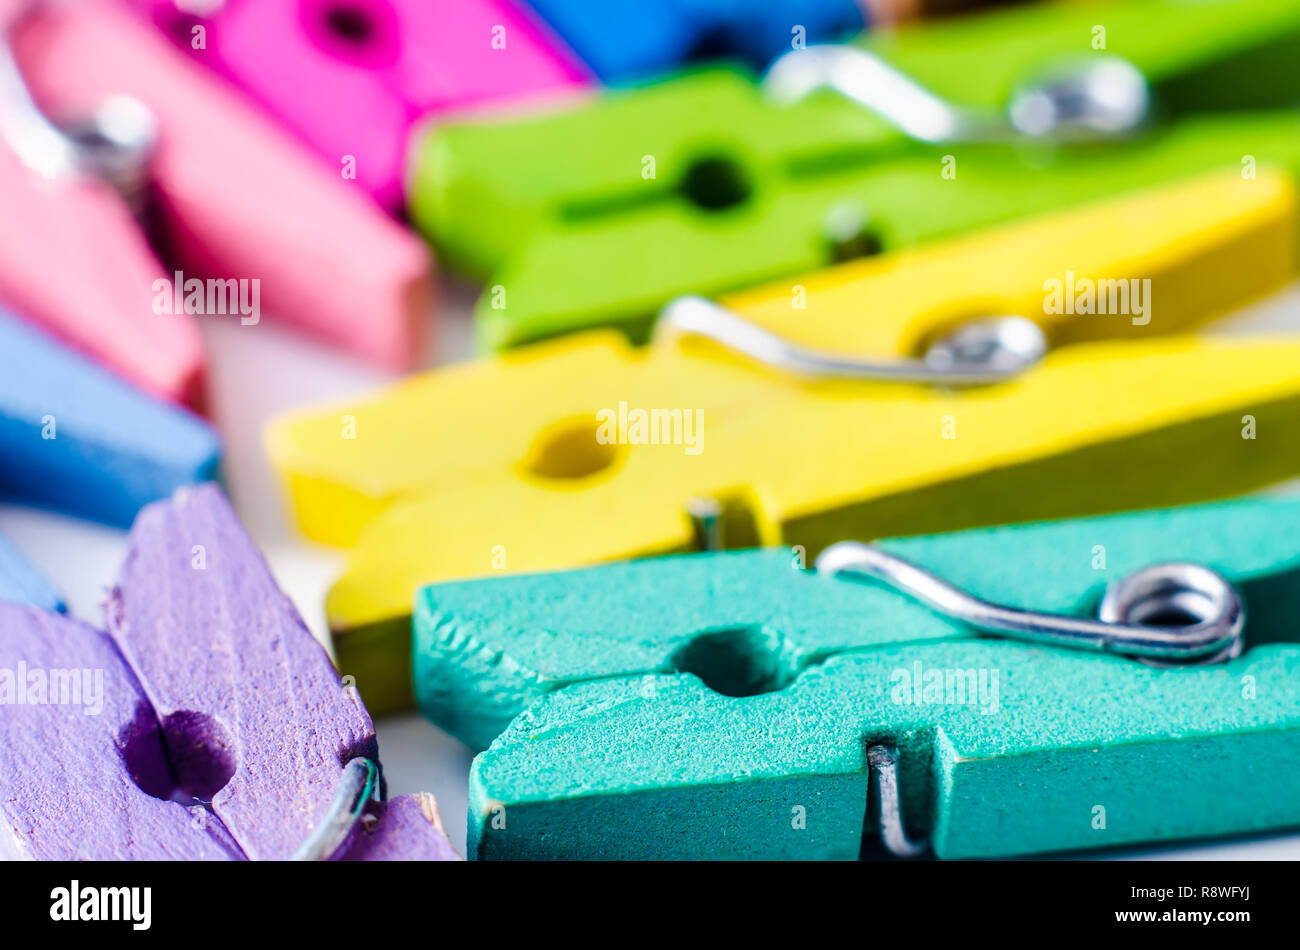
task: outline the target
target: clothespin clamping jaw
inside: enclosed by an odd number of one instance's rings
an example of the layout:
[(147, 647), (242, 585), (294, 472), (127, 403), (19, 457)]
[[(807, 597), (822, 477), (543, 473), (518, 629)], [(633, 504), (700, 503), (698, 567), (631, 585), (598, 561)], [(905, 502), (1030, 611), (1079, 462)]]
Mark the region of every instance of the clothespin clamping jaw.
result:
[(340, 682), (324, 650), (311, 637), (216, 487), (208, 484), (144, 509), (132, 531), (125, 565), (106, 605), (107, 632), (33, 607), (0, 603), (0, 688), (7, 710), (0, 722), (0, 853), (7, 857), (86, 859), (454, 858), (429, 795), (372, 803), (381, 786), (373, 725), (354, 689)]
[[(414, 364), (432, 305), (432, 264), (423, 244), (261, 117), (233, 91), (184, 57), (146, 23), (110, 0), (89, 0), (76, 4), (24, 4), (6, 25), (13, 56), (1, 57), (0, 162), (12, 166), (0, 179), (0, 204), (31, 226), (0, 245), (0, 297), (155, 394), (193, 404), (199, 402), (201, 358), (194, 316), (237, 321), (254, 331), (264, 312), (364, 358), (401, 369)], [(146, 199), (137, 222), (133, 207), (108, 182)], [(166, 268), (153, 257), (150, 242), (164, 249)]]
[(216, 478), (220, 454), (220, 437), (207, 423), (183, 409), (156, 400), (0, 308), (0, 498), (43, 507), (121, 527), (128, 527), (143, 505), (169, 496), (180, 487)]
[(560, 573), (433, 585), (421, 593), (416, 612), (415, 676), (421, 707), (433, 720), (481, 750), (470, 772), (469, 853), (476, 858), (850, 858), (887, 854), (952, 858), (1022, 855), (1252, 833), (1300, 825), (1296, 788), (1300, 722), (1300, 647), (1295, 643), (1294, 610), (1300, 596), (1299, 501), (1243, 501), (830, 547), (809, 571), (801, 554), (788, 549), (688, 555)]
[[(1285, 284), (1296, 271), (1296, 189), (1288, 177), (1266, 173), (1247, 181), (1228, 171), (926, 247), (848, 263), (719, 301), (680, 300), (665, 313), (662, 338), (638, 351), (610, 333), (593, 333), (418, 377), (368, 399), (287, 417), (271, 428), (267, 445), (302, 530), (311, 538), (353, 549), (347, 570), (326, 600), (338, 658), (374, 709), (407, 704), (408, 617), (413, 593), (427, 583), (501, 572), (552, 570), (698, 549), (719, 534), (721, 546), (801, 545), (810, 557), (834, 542), (1198, 501), (1237, 494), (1300, 473), (1300, 448), (1293, 439), (1253, 437), (1256, 432), (1291, 432), (1300, 417), (1299, 343), (1293, 340), (1181, 338), (1174, 335)], [(691, 513), (700, 500), (718, 513), (706, 531)], [(493, 440), (464, 441), (466, 428), (493, 432)]]
[[(443, 260), (487, 283), (474, 315), (481, 343), (495, 350), (596, 326), (616, 326), (639, 342), (661, 307), (676, 296), (721, 294), (858, 257), (958, 236), (991, 225), (1228, 167), (1244, 175), (1271, 163), (1300, 175), (1300, 120), (1292, 107), (1300, 88), (1291, 65), (1300, 50), (1300, 11), (1289, 0), (1189, 3), (1176, 0), (1039, 5), (869, 36), (856, 44), (790, 51), (759, 83), (747, 74), (723, 69), (703, 70), (529, 117), (449, 123), (430, 129), (416, 156), (411, 217), (440, 249)], [(645, 247), (672, 247), (673, 255), (647, 257)]]
[(345, 183), (362, 188), (391, 211), (403, 206), (407, 143), (410, 130), (421, 119), (460, 109), (519, 104), (535, 99), (583, 91), (589, 80), (588, 70), (521, 5), (499, 0), (306, 0), (227, 0), (204, 11), (177, 0), (132, 0), (132, 5), (148, 17), (186, 53), (230, 79), (301, 137)]

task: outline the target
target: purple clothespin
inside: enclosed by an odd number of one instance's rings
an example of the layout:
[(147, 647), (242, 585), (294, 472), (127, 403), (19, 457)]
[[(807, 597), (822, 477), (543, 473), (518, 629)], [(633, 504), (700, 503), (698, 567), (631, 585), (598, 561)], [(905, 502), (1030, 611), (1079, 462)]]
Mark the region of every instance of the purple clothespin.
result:
[(430, 795), (403, 796), (385, 804), (371, 799), (379, 780), (374, 727), (354, 688), (343, 686), (325, 651), (311, 636), (216, 486), (208, 484), (143, 508), (132, 530), (126, 560), (106, 605), (107, 632), (34, 608), (0, 603), (0, 857), (119, 859), (287, 859), (293, 857), (455, 860)]

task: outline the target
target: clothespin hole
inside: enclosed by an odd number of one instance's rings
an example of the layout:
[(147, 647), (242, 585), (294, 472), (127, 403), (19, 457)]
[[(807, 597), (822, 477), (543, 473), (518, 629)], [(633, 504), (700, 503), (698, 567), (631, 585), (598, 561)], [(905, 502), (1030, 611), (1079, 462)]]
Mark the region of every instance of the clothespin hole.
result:
[(320, 49), (348, 63), (366, 68), (377, 68), (393, 64), (400, 58), (402, 29), (391, 3), (374, 0), (304, 0), (300, 9), (300, 17), (305, 31)]
[(119, 734), (118, 743), (124, 764), (133, 781), (141, 790), (158, 799), (193, 804), (195, 799), (208, 803), (229, 782), (235, 771), (233, 745), (225, 728), (206, 714), (189, 711), (177, 711), (160, 722), (147, 703), (140, 703), (132, 722)]
[(202, 24), (201, 17), (195, 12), (177, 5), (166, 4), (153, 7), (153, 22), (177, 45), (188, 48), (192, 41), (195, 27)]
[(704, 63), (735, 57), (737, 44), (731, 32), (723, 28), (714, 27), (703, 31), (696, 39), (688, 51), (685, 58), (688, 63)]
[(830, 262), (841, 263), (851, 260), (878, 255), (884, 251), (884, 240), (875, 226), (867, 209), (857, 202), (842, 202), (831, 207), (823, 223), (823, 232), (828, 245)]
[(530, 447), (522, 466), (526, 474), (553, 480), (575, 480), (589, 477), (610, 469), (621, 456), (622, 445), (617, 441), (618, 432), (612, 432), (605, 438), (596, 413), (563, 421), (544, 430)]
[(724, 211), (741, 204), (749, 199), (753, 189), (743, 169), (732, 159), (723, 155), (706, 155), (695, 159), (687, 169), (679, 185), (679, 192), (697, 207), (708, 212)]
[(672, 655), (672, 671), (696, 675), (710, 690), (731, 697), (745, 697), (778, 691), (793, 681), (798, 672), (798, 664), (789, 646), (781, 634), (760, 626), (744, 626), (709, 630), (699, 633)]
[(373, 23), (366, 10), (354, 4), (336, 3), (328, 6), (324, 14), (326, 23), (334, 35), (345, 42), (360, 45), (365, 43), (373, 36)]

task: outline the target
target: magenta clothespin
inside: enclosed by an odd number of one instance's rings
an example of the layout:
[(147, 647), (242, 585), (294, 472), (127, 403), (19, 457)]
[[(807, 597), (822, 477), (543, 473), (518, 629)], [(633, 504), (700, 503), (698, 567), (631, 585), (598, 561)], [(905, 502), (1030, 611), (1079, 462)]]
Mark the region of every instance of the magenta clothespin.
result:
[[(149, 16), (191, 56), (226, 75), (309, 143), (335, 173), (351, 164), (356, 182), (391, 211), (403, 206), (407, 132), (418, 119), (456, 109), (510, 103), (583, 89), (591, 80), (588, 70), (525, 4), (501, 0), (249, 0), (232, 0), (211, 4), (171, 0), (129, 0)], [(206, 5), (213, 9), (207, 16), (195, 13)]]
[[(0, 604), (0, 700), (7, 671), (72, 682), (61, 670), (76, 673), (78, 703), (15, 702), (0, 707), (0, 855), (58, 858), (291, 858), (314, 840), (333, 841), (321, 854), (350, 859), (455, 859), (429, 796), (403, 796), (388, 803), (366, 802), (365, 794), (340, 794), (350, 777), (378, 769), (374, 727), (354, 688), (343, 685), (324, 650), (309, 633), (217, 487), (209, 483), (144, 508), (131, 532), (125, 564), (106, 604), (107, 633), (38, 609)], [(349, 809), (365, 805), (360, 820), (349, 819)]]
[[(365, 358), (393, 368), (411, 367), (423, 349), (422, 330), (432, 308), (432, 264), (425, 245), (331, 172), (219, 81), (185, 58), (145, 22), (109, 0), (83, 0), (77, 4), (41, 3), (30, 9), (13, 28), (13, 45), (22, 74), (43, 111), (59, 120), (90, 115), (110, 95), (127, 95), (145, 104), (157, 131), (146, 175), (159, 220), (159, 239), (170, 267), (161, 276), (173, 280), (177, 268), (185, 281), (215, 278), (240, 281), (241, 310), (198, 319), (237, 319), (246, 325), (260, 322), (262, 311)], [(167, 296), (146, 282), (143, 306), (166, 310)], [(106, 245), (107, 232), (84, 238), (92, 248)]]

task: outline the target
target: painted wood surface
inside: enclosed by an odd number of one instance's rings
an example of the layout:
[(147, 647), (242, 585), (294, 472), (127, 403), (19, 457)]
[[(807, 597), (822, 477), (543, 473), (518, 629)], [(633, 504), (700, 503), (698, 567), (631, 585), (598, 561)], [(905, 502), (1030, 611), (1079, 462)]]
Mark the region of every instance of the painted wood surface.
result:
[(9, 499), (48, 508), (127, 528), (143, 504), (170, 496), (178, 487), (216, 478), (221, 448), (219, 437), (210, 425), (190, 412), (157, 400), (20, 319), (0, 309), (0, 494)]
[(1300, 508), (1296, 499), (1252, 500), (888, 540), (882, 546), (988, 602), (1075, 616), (1093, 616), (1108, 584), (1151, 564), (1188, 559), (1212, 567), (1236, 585), (1246, 605), (1245, 653), (1230, 663), (1159, 669), (1124, 657), (984, 636), (880, 583), (811, 573), (789, 548), (660, 558), (579, 570), (432, 585), (421, 592), (416, 615), (415, 679), (423, 711), (478, 750), (471, 774), (469, 855), (481, 858), (854, 858), (873, 832), (867, 806), (866, 749), (880, 741), (900, 748), (904, 819), (942, 857), (992, 857), (1251, 833), (1300, 825), (1300, 664), (1300, 557), (1294, 543)]
[[(424, 583), (496, 573), (554, 569), (693, 549), (697, 542), (687, 508), (693, 497), (712, 497), (722, 506), (724, 545), (801, 544), (811, 556), (837, 539), (877, 537), (1204, 500), (1243, 492), (1300, 473), (1300, 446), (1281, 435), (1296, 426), (1300, 397), (1296, 341), (1176, 335), (1283, 285), (1296, 270), (1297, 200), (1289, 178), (1267, 173), (1248, 181), (1233, 171), (1038, 218), (924, 248), (852, 262), (721, 300), (738, 314), (796, 343), (845, 358), (917, 357), (936, 338), (980, 315), (1015, 314), (1038, 323), (1051, 344), (1046, 359), (1005, 384), (962, 390), (893, 383), (805, 380), (779, 373), (702, 340), (665, 338), (643, 351), (606, 332), (544, 343), (498, 358), (425, 373), (374, 395), (279, 419), (268, 432), (268, 449), (308, 537), (353, 548), (348, 567), (326, 602), (339, 660), (374, 710), (409, 705), (405, 619), (415, 590)], [(1055, 313), (1049, 286), (1137, 278), (1150, 312), (1098, 314), (1066, 303)], [(670, 413), (668, 431), (653, 439), (644, 419), (653, 411)], [(466, 430), (493, 435), (467, 441)]]
[[(189, 858), (288, 859), (319, 823), (336, 793), (344, 763), (357, 756), (379, 758), (373, 725), (354, 687), (344, 686), (330, 661), (279, 588), (218, 487), (208, 483), (144, 508), (130, 534), (125, 562), (105, 606), (108, 633), (32, 607), (0, 603), (0, 725), (1, 855), (103, 859)], [(336, 856), (356, 860), (455, 859), (430, 796), (420, 794), (368, 805), (367, 814)], [(30, 671), (63, 684), (65, 669), (75, 674), (59, 696), (78, 688), (78, 703), (40, 701), (27, 685), (21, 702), (3, 692), (6, 674), (26, 684)]]
[[(217, 78), (187, 59), (140, 17), (107, 0), (89, 0), (72, 11), (45, 5), (20, 22), (14, 36), (16, 55), (37, 100), (52, 114), (84, 113), (110, 91), (134, 96), (150, 108), (161, 131), (150, 166), (169, 257), (190, 278), (259, 280), (259, 310), (348, 351), (393, 368), (409, 368), (422, 352), (422, 335), (433, 303), (431, 262), (425, 244), (376, 207), (367, 195), (340, 186), (341, 165), (329, 170)], [(241, 313), (202, 319), (245, 319)]]

